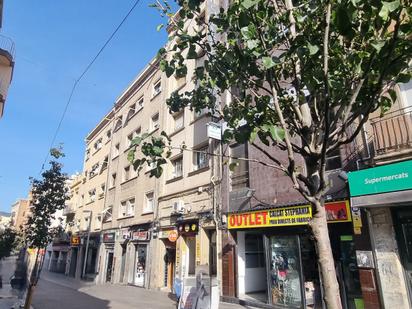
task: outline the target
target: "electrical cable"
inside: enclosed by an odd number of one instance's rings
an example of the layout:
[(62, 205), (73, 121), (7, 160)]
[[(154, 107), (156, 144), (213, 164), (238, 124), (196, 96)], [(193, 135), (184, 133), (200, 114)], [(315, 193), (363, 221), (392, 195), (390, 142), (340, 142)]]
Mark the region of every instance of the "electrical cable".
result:
[(71, 101), (78, 84), (81, 80), (86, 74), (94, 63), (110, 42), (131, 14), (138, 4), (139, 4), (140, 0), (136, 0), (132, 7), (130, 9), (119, 24), (111, 34), (99, 50), (80, 75), (75, 81), (73, 85), (68, 99), (57, 127), (54, 134), (51, 142), (46, 156), (41, 167), (39, 174), (41, 174), (48, 159), (50, 150), (53, 146), (57, 137)]

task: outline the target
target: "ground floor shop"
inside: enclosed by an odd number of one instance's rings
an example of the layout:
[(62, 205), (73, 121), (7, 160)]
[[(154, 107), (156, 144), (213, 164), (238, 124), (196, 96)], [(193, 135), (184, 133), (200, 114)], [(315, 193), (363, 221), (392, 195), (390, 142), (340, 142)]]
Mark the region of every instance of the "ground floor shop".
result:
[(151, 241), (149, 225), (140, 225), (119, 229), (107, 231), (102, 233), (103, 245), (100, 254), (100, 265), (101, 273), (99, 278), (99, 282), (104, 283), (120, 283), (138, 286), (148, 288), (150, 283), (151, 251), (150, 245)]
[[(235, 251), (231, 261), (224, 260), (223, 277), (227, 282), (229, 275), (234, 284), (234, 294), (225, 296), (235, 296), (238, 301), (262, 307), (317, 308), (323, 308), (321, 281), (318, 267), (316, 250), (307, 223), (311, 217), (311, 207), (307, 205), (297, 205), (228, 215), (228, 222), (229, 232), (235, 244)], [(356, 259), (352, 220), (348, 201), (339, 201), (327, 204), (328, 213), (330, 237), (341, 292), (343, 308), (350, 309), (362, 308), (363, 302), (358, 269), (356, 265)], [(234, 271), (230, 274), (231, 264)]]
[[(358, 262), (376, 273), (376, 284), (381, 308), (391, 308), (404, 309), (412, 307), (412, 190), (412, 161), (404, 161), (397, 163), (390, 164), (349, 173), (349, 183), (352, 207), (359, 210), (364, 214), (365, 222), (368, 228), (370, 247), (366, 250), (357, 250)], [(365, 285), (371, 285), (366, 279)]]
[(61, 243), (57, 244), (53, 243), (47, 247), (45, 259), (44, 264), (46, 267), (46, 269), (52, 272), (65, 273), (66, 265), (68, 257), (68, 253), (70, 250), (70, 243)]

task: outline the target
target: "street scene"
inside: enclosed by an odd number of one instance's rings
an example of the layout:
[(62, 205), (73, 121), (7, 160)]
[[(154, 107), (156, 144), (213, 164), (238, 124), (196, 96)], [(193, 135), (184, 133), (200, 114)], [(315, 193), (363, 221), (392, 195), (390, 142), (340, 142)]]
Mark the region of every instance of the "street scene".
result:
[(0, 0), (0, 308), (49, 309), (111, 308), (174, 309), (412, 309), (412, 4), (410, 0), (379, 1), (357, 0), (154, 0), (22, 1)]

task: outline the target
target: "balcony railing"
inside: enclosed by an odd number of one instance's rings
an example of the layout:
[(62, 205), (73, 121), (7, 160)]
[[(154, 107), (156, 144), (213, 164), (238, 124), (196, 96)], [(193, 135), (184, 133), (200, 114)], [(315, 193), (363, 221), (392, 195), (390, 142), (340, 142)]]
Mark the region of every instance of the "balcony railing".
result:
[(412, 106), (410, 106), (387, 114), (383, 117), (372, 118), (370, 121), (373, 131), (373, 143), (376, 156), (377, 156), (400, 152), (404, 150), (412, 148)]
[(12, 39), (2, 35), (0, 35), (0, 49), (4, 50), (8, 52), (13, 59), (15, 55), (15, 45)]

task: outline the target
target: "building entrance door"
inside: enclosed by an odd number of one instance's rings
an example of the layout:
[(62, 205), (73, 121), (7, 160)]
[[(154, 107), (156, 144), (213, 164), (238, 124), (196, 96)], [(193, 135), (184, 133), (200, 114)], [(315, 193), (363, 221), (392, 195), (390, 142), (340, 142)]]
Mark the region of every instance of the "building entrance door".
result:
[(108, 252), (107, 255), (107, 259), (106, 276), (106, 282), (111, 282), (113, 269), (113, 265), (114, 253), (112, 252)]
[(406, 274), (407, 282), (409, 293), (409, 299), (412, 300), (412, 210), (410, 209), (401, 208), (394, 211), (395, 227), (398, 245), (400, 253), (400, 258)]
[(137, 244), (136, 247), (135, 269), (135, 271), (134, 284), (141, 287), (144, 287), (145, 281), (145, 268), (146, 264), (147, 246), (146, 244)]

